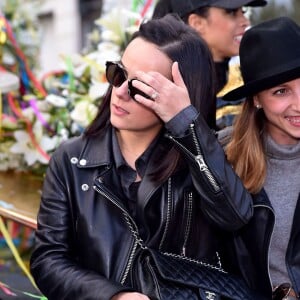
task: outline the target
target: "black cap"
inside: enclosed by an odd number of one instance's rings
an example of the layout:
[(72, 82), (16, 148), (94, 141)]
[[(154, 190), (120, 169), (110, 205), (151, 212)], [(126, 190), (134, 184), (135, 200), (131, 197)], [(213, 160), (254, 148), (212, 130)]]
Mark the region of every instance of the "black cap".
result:
[(245, 6), (265, 6), (268, 2), (264, 0), (256, 0), (252, 1), (248, 0), (173, 0), (172, 3), (173, 12), (178, 14), (181, 16), (183, 16), (199, 8), (209, 6), (222, 8), (227, 9), (236, 9)]

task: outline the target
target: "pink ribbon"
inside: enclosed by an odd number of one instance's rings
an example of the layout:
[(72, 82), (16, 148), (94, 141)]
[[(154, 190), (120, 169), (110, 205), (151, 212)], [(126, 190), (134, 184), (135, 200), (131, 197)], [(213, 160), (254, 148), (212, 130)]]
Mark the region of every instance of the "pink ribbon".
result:
[(45, 128), (46, 128), (53, 133), (54, 132), (49, 123), (45, 120), (43, 116), (39, 110), (37, 106), (37, 103), (35, 99), (31, 99), (30, 101), (29, 99), (29, 103), (37, 117)]

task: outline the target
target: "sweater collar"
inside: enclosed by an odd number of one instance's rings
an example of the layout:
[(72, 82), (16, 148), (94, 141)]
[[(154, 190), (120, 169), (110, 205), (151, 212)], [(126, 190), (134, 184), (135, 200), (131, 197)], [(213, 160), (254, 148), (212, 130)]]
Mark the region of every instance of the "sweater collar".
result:
[(270, 135), (266, 135), (264, 138), (264, 142), (266, 151), (266, 155), (271, 158), (274, 158), (284, 160), (290, 160), (298, 158), (300, 158), (300, 140), (297, 144), (291, 145), (284, 145), (278, 144), (272, 139)]

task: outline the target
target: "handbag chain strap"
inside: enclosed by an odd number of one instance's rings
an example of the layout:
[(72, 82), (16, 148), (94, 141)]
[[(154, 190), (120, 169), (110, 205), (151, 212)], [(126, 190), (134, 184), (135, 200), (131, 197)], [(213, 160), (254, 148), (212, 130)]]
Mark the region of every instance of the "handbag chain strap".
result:
[[(190, 262), (198, 264), (224, 273), (228, 273), (222, 268), (221, 263), (221, 261), (218, 253), (217, 252), (218, 261), (218, 265), (214, 265), (197, 260), (186, 256), (184, 256), (177, 254), (165, 252), (162, 252), (164, 255), (172, 257), (176, 259), (181, 259)], [(134, 238), (137, 243), (141, 248), (142, 249), (148, 249), (143, 240), (140, 236), (138, 230), (137, 225), (133, 226), (132, 222), (126, 213), (123, 213), (124, 216), (127, 224)]]
[(142, 238), (140, 236), (137, 228), (135, 225), (136, 229), (134, 229), (134, 227), (127, 214), (125, 213), (123, 213), (124, 216), (127, 224), (134, 238), (137, 243), (141, 248), (142, 249), (146, 249), (148, 248), (145, 244)]

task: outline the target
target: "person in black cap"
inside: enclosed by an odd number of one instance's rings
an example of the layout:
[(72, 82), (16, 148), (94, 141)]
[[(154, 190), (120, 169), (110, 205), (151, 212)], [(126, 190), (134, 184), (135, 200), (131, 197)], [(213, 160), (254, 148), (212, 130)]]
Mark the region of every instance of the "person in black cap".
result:
[[(229, 61), (231, 57), (238, 55), (240, 41), (246, 29), (250, 24), (244, 13), (244, 6), (264, 6), (268, 2), (261, 0), (256, 1), (242, 0), (187, 0), (183, 1), (175, 0), (159, 0), (154, 9), (152, 18), (159, 18), (168, 13), (176, 13), (188, 24), (195, 29), (198, 33), (207, 43), (212, 53), (215, 64), (216, 74), (216, 89), (218, 94), (216, 115), (217, 123), (216, 128), (220, 129), (232, 123), (233, 116), (240, 112), (240, 105), (230, 103), (222, 101), (223, 89), (227, 90), (241, 83), (240, 76), (238, 68), (233, 67), (229, 76)], [(228, 82), (229, 77), (234, 79)]]
[(269, 291), (273, 288), (273, 299), (299, 299), (300, 291), (300, 154), (300, 26), (287, 17), (281, 17), (264, 22), (248, 30), (241, 41), (240, 54), (241, 71), (244, 84), (225, 95), (224, 99), (233, 101), (246, 97), (241, 113), (234, 123), (231, 139), (226, 148), (227, 157), (242, 180), (245, 186), (253, 195), (255, 209), (253, 218), (243, 231), (240, 237), (245, 245), (245, 257), (249, 257), (244, 267), (244, 273), (253, 273), (249, 267), (255, 269), (256, 276), (251, 279), (259, 289)]

